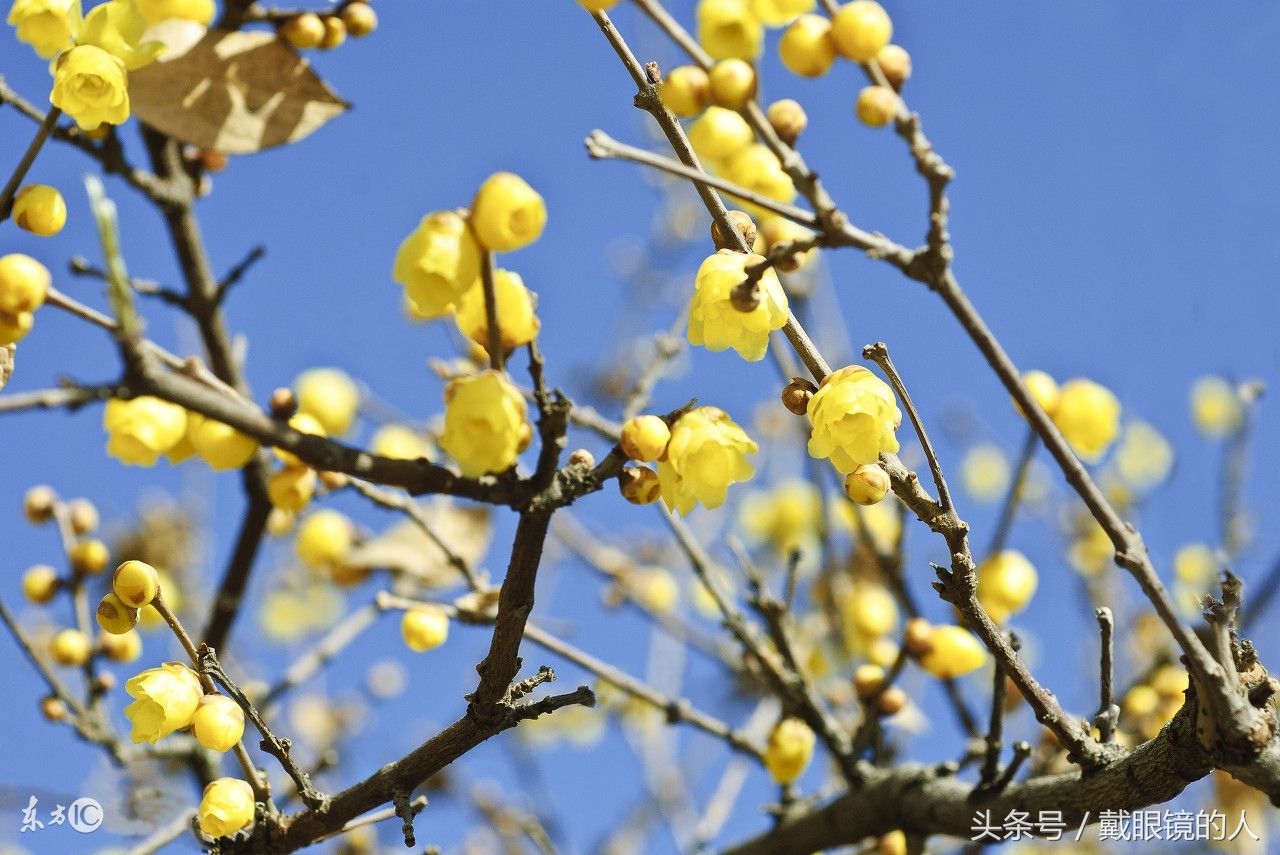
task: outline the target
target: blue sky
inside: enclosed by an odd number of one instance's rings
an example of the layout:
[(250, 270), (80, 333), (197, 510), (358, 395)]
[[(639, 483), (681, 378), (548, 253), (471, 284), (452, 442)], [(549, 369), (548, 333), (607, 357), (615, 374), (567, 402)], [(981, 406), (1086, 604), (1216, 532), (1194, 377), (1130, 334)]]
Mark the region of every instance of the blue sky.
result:
[[(1158, 425), (1179, 452), (1175, 476), (1144, 511), (1141, 525), (1157, 565), (1167, 577), (1173, 552), (1188, 540), (1213, 540), (1220, 450), (1197, 438), (1187, 419), (1187, 387), (1205, 372), (1275, 382), (1280, 371), (1277, 329), (1280, 199), (1270, 165), (1280, 124), (1278, 105), (1280, 10), (1266, 4), (1089, 3), (1065, 5), (972, 2), (887, 5), (916, 68), (905, 95), (956, 172), (951, 223), (958, 277), (1018, 365), (1105, 382), (1130, 413)], [(592, 400), (583, 377), (617, 357), (617, 339), (668, 327), (676, 307), (629, 299), (611, 271), (605, 249), (621, 238), (644, 238), (658, 197), (638, 166), (588, 161), (581, 140), (595, 127), (636, 145), (647, 141), (646, 118), (631, 106), (632, 84), (588, 16), (570, 1), (474, 3), (378, 3), (382, 26), (374, 36), (314, 57), (315, 66), (355, 108), (298, 145), (232, 161), (198, 209), (215, 269), (226, 270), (257, 242), (269, 250), (229, 303), (229, 325), (249, 340), (248, 377), (259, 399), (313, 365), (341, 365), (405, 412), (424, 419), (440, 410), (439, 385), (424, 365), (455, 348), (446, 327), (407, 324), (389, 271), (396, 247), (425, 211), (466, 203), (484, 176), (503, 168), (523, 174), (547, 199), (549, 223), (540, 242), (503, 260), (537, 293), (550, 378), (580, 400)], [(0, 428), (1, 597), (19, 605), (18, 578), (27, 565), (56, 558), (53, 534), (20, 523), (20, 495), (34, 482), (95, 499), (108, 521), (119, 521), (156, 490), (197, 492), (211, 521), (200, 568), (211, 585), (226, 557), (240, 506), (236, 477), (125, 468), (103, 456), (98, 411), (7, 416)], [(832, 288), (854, 344), (886, 340), (927, 420), (961, 407), (981, 415), (987, 438), (1015, 453), (1023, 431), (998, 383), (938, 299), (889, 268), (845, 252), (828, 260)], [(779, 67), (772, 39), (762, 70), (764, 96), (800, 98), (811, 118), (801, 149), (856, 224), (912, 245), (923, 235), (925, 192), (898, 137), (859, 126), (851, 110), (860, 81), (847, 64), (818, 81), (799, 80)], [(439, 656), (409, 658), (388, 618), (320, 683), (340, 696), (353, 690), (371, 659), (396, 658), (409, 665), (410, 690), (369, 717), (338, 786), (402, 753), (460, 712), (487, 637), (462, 627)], [(1, 778), (17, 791), (1, 798), (0, 843), (12, 837), (28, 789), (93, 794), (102, 781), (99, 754), (34, 715), (40, 690), (24, 665), (12, 665)], [(1041, 568), (1042, 593), (1024, 618), (1040, 673), (1073, 711), (1095, 706), (1086, 608), (1068, 604), (1078, 585), (1043, 523), (1026, 522), (1012, 536)], [(643, 778), (616, 730), (597, 749), (562, 748), (539, 761), (572, 850), (584, 851), (634, 805)], [(62, 290), (104, 307), (98, 285), (62, 273), (71, 254), (98, 256), (80, 181), (91, 161), (55, 145), (43, 153), (30, 178), (61, 187), (72, 210), (66, 231), (46, 241), (0, 225), (0, 252), (25, 251), (46, 262)], [(602, 612), (593, 576), (565, 561), (538, 602), (544, 616), (573, 623), (575, 641), (626, 668), (644, 669), (649, 631), (629, 615)], [(11, 392), (44, 387), (63, 374), (88, 382), (112, 379), (115, 359), (105, 336), (46, 309), (20, 350)], [(657, 388), (655, 408), (667, 410), (695, 394), (749, 422), (754, 404), (775, 394), (773, 368), (699, 351), (681, 376)], [(1271, 402), (1263, 401), (1246, 495), (1261, 532), (1237, 569), (1247, 582), (1260, 576), (1280, 547), (1266, 510), (1277, 506), (1279, 451)], [(114, 179), (107, 186), (121, 207), (125, 256), (135, 275), (174, 283), (178, 277), (161, 222)], [(44, 63), (10, 38), (0, 52), (0, 73), (26, 97), (39, 101), (49, 86)], [(736, 722), (748, 713), (704, 663), (693, 662), (684, 684), (693, 698)], [(625, 3), (614, 17), (641, 58), (676, 65), (674, 50)], [(421, 819), (419, 838), (451, 847), (474, 818), (441, 800)], [(754, 775), (722, 841), (761, 830), (772, 788)], [(508, 733), (468, 758), (468, 774), (516, 786)], [(577, 514), (600, 528), (650, 525), (609, 491), (584, 500)], [(689, 776), (701, 805), (726, 758), (699, 736), (680, 734), (699, 768)], [(941, 728), (908, 749), (916, 757), (942, 760), (958, 745), (932, 692), (922, 702)], [(192, 331), (163, 306), (152, 306), (148, 333), (184, 353), (194, 348)], [(0, 165), (16, 161), (34, 127), (10, 110), (0, 110)], [(912, 539), (912, 579), (924, 597), (937, 546), (922, 530)], [(967, 500), (961, 509), (983, 543), (995, 509)], [(499, 511), (496, 545), (486, 563), (500, 572), (510, 519)], [(264, 556), (256, 591), (287, 557), (287, 544)], [(386, 515), (345, 500), (338, 505), (369, 525), (384, 525)], [(942, 462), (956, 468), (965, 444), (943, 436)], [(59, 851), (66, 843), (50, 837), (18, 841), (34, 852)], [(694, 274), (702, 248), (662, 263)], [(1280, 638), (1263, 623), (1257, 642), (1265, 660)], [(254, 620), (246, 614), (232, 646), (254, 642)], [(648, 851), (672, 851), (671, 837), (657, 831)], [(677, 17), (692, 26), (692, 2), (672, 2)], [(1117, 577), (1121, 598), (1135, 603), (1137, 587)], [(275, 667), (293, 657), (277, 650), (261, 660)], [(561, 683), (574, 686), (583, 675), (564, 666)], [(151, 640), (143, 663), (162, 654)], [(528, 665), (555, 659), (530, 652)]]

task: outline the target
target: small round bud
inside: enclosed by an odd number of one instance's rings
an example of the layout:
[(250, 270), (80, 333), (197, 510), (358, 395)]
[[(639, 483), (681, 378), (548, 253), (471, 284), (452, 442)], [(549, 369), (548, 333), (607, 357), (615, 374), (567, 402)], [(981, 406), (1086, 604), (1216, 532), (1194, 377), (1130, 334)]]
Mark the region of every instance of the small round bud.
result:
[(213, 839), (232, 835), (253, 823), (256, 811), (254, 791), (247, 781), (233, 778), (220, 778), (207, 785), (197, 810), (198, 825), (202, 833)]
[(907, 705), (908, 697), (904, 690), (896, 686), (891, 686), (881, 694), (877, 705), (877, 712), (883, 716), (891, 716), (901, 711)]
[(48, 603), (56, 596), (61, 584), (53, 567), (41, 564), (33, 566), (26, 571), (22, 578), (22, 586), (23, 594), (29, 602), (40, 605)]
[(520, 424), (518, 428), (517, 449), (517, 453), (523, 453), (531, 444), (533, 436), (532, 426), (527, 421)]
[(319, 474), (319, 480), (326, 490), (331, 492), (342, 489), (349, 485), (351, 479), (345, 473), (329, 471), (321, 471)]
[(200, 149), (196, 154), (196, 161), (204, 172), (215, 173), (223, 171), (228, 166), (228, 157), (224, 153), (210, 149)]
[(590, 470), (594, 468), (596, 464), (594, 456), (588, 449), (580, 448), (571, 453), (568, 459), (568, 465), (581, 470)]
[(932, 643), (932, 627), (926, 619), (917, 617), (909, 620), (905, 626), (903, 638), (904, 646), (912, 656), (921, 657), (930, 651)]
[(900, 97), (891, 88), (876, 85), (863, 88), (858, 96), (855, 109), (858, 117), (864, 124), (876, 128), (885, 126), (897, 115), (901, 107)]
[(46, 237), (55, 235), (62, 230), (67, 218), (67, 209), (62, 196), (56, 188), (45, 185), (27, 185), (18, 191), (13, 203), (12, 216), (16, 225), (29, 232)]
[(67, 506), (68, 520), (75, 535), (85, 535), (95, 530), (99, 524), (99, 514), (94, 504), (87, 499), (79, 498), (70, 501)]
[(363, 37), (371, 33), (376, 29), (378, 22), (376, 13), (367, 2), (351, 2), (341, 12), (341, 18), (349, 35), (356, 38)]
[(61, 699), (51, 696), (47, 696), (40, 701), (40, 710), (43, 717), (50, 722), (59, 722), (65, 719), (68, 711), (66, 705)]
[(647, 467), (626, 467), (619, 477), (619, 487), (621, 494), (628, 502), (638, 505), (645, 505), (656, 501), (660, 495), (660, 485), (657, 473)]
[(159, 573), (152, 565), (136, 560), (128, 560), (119, 565), (113, 574), (112, 585), (114, 594), (124, 605), (137, 609), (149, 604), (159, 593)]
[(498, 252), (506, 252), (519, 249), (532, 243), (540, 237), (545, 227), (547, 213), (544, 199), (521, 177), (509, 172), (498, 172), (488, 177), (480, 187), (472, 203), (469, 221), (475, 238), (483, 247)]
[[(738, 210), (730, 210), (727, 215), (729, 220), (745, 242), (748, 247), (752, 247), (755, 243), (757, 235), (757, 229), (753, 219), (746, 212)], [(717, 222), (713, 220), (711, 226), (711, 236), (713, 243), (718, 250), (727, 249), (740, 252), (738, 242), (726, 240)]]
[(12, 345), (26, 337), (34, 326), (34, 312), (23, 312), (12, 314), (0, 310), (0, 346)]
[(893, 88), (897, 91), (901, 90), (911, 75), (912, 69), (912, 63), (910, 55), (904, 48), (895, 44), (889, 44), (880, 50), (875, 58), (885, 77)]
[(99, 646), (103, 654), (112, 661), (120, 663), (128, 663), (138, 659), (142, 651), (142, 641), (138, 631), (131, 631), (120, 634), (104, 634), (99, 641)]
[(882, 836), (879, 840), (876, 851), (877, 855), (907, 855), (908, 851), (907, 839), (905, 833), (901, 830), (894, 830)]
[(314, 569), (325, 569), (341, 561), (351, 549), (356, 535), (355, 526), (347, 516), (335, 510), (323, 509), (307, 515), (299, 525), (295, 545), (296, 554), (305, 565)]
[(290, 419), (297, 413), (297, 401), (293, 391), (287, 387), (279, 387), (271, 395), (269, 406), (273, 416), (279, 419)]
[(447, 640), (449, 625), (448, 615), (441, 608), (431, 605), (423, 605), (406, 610), (403, 616), (401, 627), (402, 636), (407, 646), (415, 652), (425, 652), (441, 646)]
[(892, 21), (882, 6), (873, 0), (855, 0), (842, 6), (832, 19), (832, 35), (837, 51), (842, 55), (857, 62), (866, 62), (874, 58), (884, 46), (888, 44), (892, 35)]
[(285, 467), (269, 476), (267, 486), (268, 496), (274, 508), (295, 512), (302, 510), (309, 503), (315, 492), (317, 481), (316, 473), (313, 469)]
[(755, 97), (757, 85), (756, 73), (751, 65), (742, 59), (731, 58), (719, 61), (711, 69), (708, 75), (711, 99), (716, 105), (731, 109), (738, 110), (742, 108)]
[(789, 784), (801, 777), (811, 761), (816, 740), (813, 732), (803, 721), (794, 717), (788, 717), (779, 722), (770, 734), (764, 754), (764, 763), (774, 781), (780, 784)]
[(877, 463), (862, 464), (845, 478), (844, 491), (851, 501), (864, 506), (874, 505), (884, 499), (891, 487), (888, 473)]
[(95, 675), (92, 684), (92, 688), (95, 693), (104, 694), (109, 692), (114, 689), (117, 684), (117, 679), (114, 673), (110, 672), (102, 672)]
[(827, 18), (816, 14), (805, 14), (793, 21), (782, 34), (778, 47), (781, 60), (787, 69), (798, 75), (806, 77), (818, 77), (827, 73), (834, 62), (836, 55), (836, 46), (832, 36), (832, 24)]
[(771, 126), (780, 139), (789, 145), (793, 145), (807, 126), (807, 115), (800, 103), (792, 99), (781, 99), (769, 105), (766, 115)]
[(790, 412), (796, 415), (806, 415), (809, 403), (817, 388), (812, 382), (805, 378), (793, 377), (784, 387), (781, 394), (781, 400), (785, 408)]
[(88, 575), (95, 575), (103, 571), (107, 566), (110, 558), (108, 549), (102, 541), (94, 538), (78, 541), (73, 547), (68, 557), (73, 570), (78, 573)]
[(126, 604), (114, 593), (107, 593), (102, 599), (98, 606), (96, 615), (99, 626), (107, 633), (111, 635), (121, 635), (130, 631), (137, 625), (139, 618), (139, 609)]
[(940, 625), (932, 628), (929, 651), (920, 657), (920, 664), (928, 672), (941, 680), (962, 676), (981, 667), (987, 660), (987, 652), (979, 640), (968, 630), (963, 627), (954, 625)]
[(665, 107), (677, 116), (690, 117), (698, 115), (706, 108), (710, 100), (710, 80), (706, 71), (695, 65), (683, 65), (671, 70), (660, 85), (660, 97)]
[(24, 515), (30, 523), (37, 525), (45, 523), (52, 519), (54, 508), (58, 500), (57, 494), (50, 486), (40, 485), (29, 489), (24, 496), (23, 507)]
[(326, 28), (324, 23), (317, 14), (308, 12), (291, 18), (281, 25), (278, 32), (290, 45), (297, 49), (309, 49), (319, 47), (326, 36)]
[(245, 722), (244, 712), (238, 704), (229, 697), (219, 694), (207, 695), (201, 699), (192, 719), (192, 732), (201, 745), (213, 751), (224, 752), (236, 745), (243, 735)]
[(664, 455), (671, 436), (670, 429), (664, 420), (654, 415), (642, 415), (630, 419), (623, 425), (620, 442), (623, 451), (629, 459), (644, 462), (655, 462)]
[(869, 698), (879, 691), (885, 680), (885, 669), (877, 664), (863, 664), (854, 670), (853, 685), (856, 695), (863, 700)]
[(89, 660), (91, 653), (91, 645), (85, 634), (76, 629), (68, 628), (60, 631), (54, 635), (50, 642), (49, 651), (51, 657), (57, 664), (69, 667), (82, 665)]
[(347, 29), (342, 18), (334, 16), (326, 16), (322, 21), (325, 31), (319, 46), (321, 50), (330, 50), (336, 48), (344, 43), (347, 37)]
[(296, 515), (292, 512), (283, 510), (279, 508), (272, 508), (267, 521), (267, 532), (274, 537), (281, 537), (291, 532), (296, 522)]

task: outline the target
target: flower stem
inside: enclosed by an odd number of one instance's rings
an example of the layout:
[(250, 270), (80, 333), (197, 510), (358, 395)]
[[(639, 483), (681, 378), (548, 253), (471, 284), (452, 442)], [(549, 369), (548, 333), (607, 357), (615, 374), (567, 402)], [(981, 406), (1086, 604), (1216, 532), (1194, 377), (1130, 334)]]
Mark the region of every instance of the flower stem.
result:
[(51, 107), (37, 131), (33, 139), (0, 194), (0, 223), (8, 218), (12, 210), (14, 198), (18, 189), (43, 145), (49, 137), (62, 113), (58, 107)]

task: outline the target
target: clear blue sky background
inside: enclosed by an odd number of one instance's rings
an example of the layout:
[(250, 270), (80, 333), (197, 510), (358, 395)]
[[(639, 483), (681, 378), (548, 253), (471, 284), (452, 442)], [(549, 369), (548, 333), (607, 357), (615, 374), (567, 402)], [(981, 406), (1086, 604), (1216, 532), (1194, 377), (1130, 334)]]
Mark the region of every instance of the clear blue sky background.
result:
[[(1158, 567), (1167, 575), (1174, 550), (1189, 540), (1213, 540), (1220, 451), (1195, 437), (1185, 403), (1192, 379), (1211, 371), (1275, 382), (1280, 371), (1276, 176), (1280, 11), (1266, 4), (1087, 3), (1065, 4), (891, 3), (897, 38), (915, 58), (907, 98), (958, 175), (951, 195), (958, 276), (1017, 362), (1065, 377), (1086, 374), (1114, 388), (1126, 408), (1167, 432), (1179, 454), (1175, 477), (1143, 514), (1143, 529)], [(214, 265), (224, 271), (259, 241), (270, 250), (230, 301), (229, 326), (250, 340), (248, 376), (259, 398), (310, 366), (340, 364), (409, 414), (424, 418), (439, 411), (439, 384), (425, 371), (425, 359), (453, 352), (446, 328), (406, 324), (389, 272), (396, 246), (425, 211), (466, 203), (483, 177), (500, 168), (519, 172), (545, 195), (551, 216), (542, 241), (506, 260), (537, 293), (551, 379), (583, 399), (586, 370), (615, 354), (616, 337), (669, 326), (671, 306), (615, 323), (624, 295), (604, 256), (610, 241), (646, 232), (657, 196), (637, 167), (588, 161), (581, 140), (594, 127), (643, 144), (646, 118), (631, 107), (632, 84), (588, 16), (569, 1), (484, 3), (383, 1), (379, 32), (314, 59), (316, 67), (356, 108), (299, 145), (233, 161), (198, 208)], [(98, 410), (6, 418), (0, 428), (0, 596), (21, 609), (18, 579), (25, 566), (57, 557), (53, 535), (20, 522), (21, 493), (38, 481), (98, 502), (108, 520), (120, 521), (155, 490), (198, 489), (213, 523), (200, 566), (210, 586), (225, 561), (241, 504), (237, 479), (125, 468), (103, 456)], [(1023, 431), (1002, 390), (939, 301), (889, 268), (844, 253), (831, 258), (830, 271), (854, 343), (887, 340), (927, 419), (959, 404), (981, 413), (992, 439), (1014, 453)], [(912, 244), (923, 234), (925, 195), (899, 138), (859, 126), (851, 108), (860, 80), (847, 64), (820, 81), (801, 81), (779, 67), (772, 40), (762, 69), (766, 97), (798, 97), (811, 115), (802, 150), (857, 224)], [(403, 753), (460, 712), (488, 635), (459, 627), (445, 650), (423, 658), (404, 654), (389, 618), (317, 684), (343, 697), (354, 693), (369, 661), (390, 657), (409, 664), (407, 694), (370, 714), (333, 789)], [(0, 642), (8, 691), (1, 715), (7, 739), (0, 765), (0, 842), (17, 839), (19, 809), (31, 792), (111, 797), (100, 754), (35, 715), (40, 686), (9, 640)], [(1093, 649), (1075, 578), (1042, 523), (1024, 523), (1012, 537), (1041, 566), (1042, 594), (1023, 618), (1042, 675), (1074, 712), (1094, 710)], [(597, 749), (559, 748), (539, 761), (570, 851), (583, 851), (628, 813), (642, 785), (639, 766), (616, 730)], [(62, 273), (71, 254), (98, 255), (79, 179), (91, 162), (57, 144), (41, 155), (31, 178), (62, 187), (72, 210), (66, 231), (48, 241), (0, 225), (0, 252), (31, 252), (55, 270), (58, 287), (102, 307), (100, 288)], [(116, 360), (105, 336), (46, 308), (20, 351), (12, 392), (48, 386), (61, 373), (87, 382), (112, 379)], [(544, 615), (572, 622), (577, 642), (630, 669), (643, 670), (649, 632), (633, 617), (601, 614), (594, 578), (568, 562), (539, 604)], [(754, 401), (773, 395), (773, 368), (745, 365), (733, 355), (698, 352), (684, 376), (659, 388), (655, 405), (664, 410), (696, 394), (748, 421)], [(1280, 453), (1271, 403), (1263, 402), (1246, 498), (1261, 522), (1258, 540), (1238, 566), (1246, 580), (1259, 578), (1280, 546), (1267, 511), (1277, 506)], [(122, 212), (124, 247), (132, 274), (174, 283), (177, 273), (160, 220), (117, 180), (110, 183)], [(0, 70), (26, 97), (41, 101), (49, 85), (44, 64), (6, 34)], [(726, 758), (700, 736), (683, 731), (691, 787), (702, 805)], [(419, 840), (454, 846), (473, 817), (440, 799), (419, 819)], [(753, 775), (721, 842), (762, 830), (772, 787)], [(686, 692), (736, 722), (746, 713), (704, 663), (692, 665)], [(614, 17), (641, 57), (672, 66), (675, 53), (624, 3)], [(467, 758), (468, 773), (516, 786), (508, 733)], [(610, 491), (583, 501), (579, 514), (598, 526), (645, 525)], [(940, 761), (958, 748), (948, 716), (931, 693), (922, 702), (941, 728), (910, 751)], [(0, 164), (14, 163), (35, 128), (11, 110), (0, 110)], [(164, 344), (190, 351), (192, 332), (165, 308), (153, 306), (149, 332)], [(78, 852), (86, 842), (61, 828), (18, 841), (33, 852)], [(911, 575), (923, 597), (937, 546), (922, 531), (913, 538)], [(962, 510), (984, 542), (994, 510), (967, 500)], [(502, 512), (488, 566), (501, 569), (511, 516)], [(255, 591), (287, 556), (283, 545), (262, 560)], [(1274, 657), (1277, 634), (1263, 621), (1257, 639), (1264, 661)], [(252, 614), (243, 617), (232, 647), (244, 648), (257, 635)], [(343, 501), (361, 521), (382, 526), (387, 516)], [(943, 462), (957, 465), (963, 446), (944, 438)], [(657, 830), (647, 850), (673, 851), (671, 836)], [(673, 2), (673, 11), (691, 27), (693, 2)], [(150, 640), (142, 664), (160, 660), (162, 640)], [(575, 686), (583, 675), (563, 666), (561, 687)], [(1117, 578), (1117, 587), (1132, 604), (1137, 588)], [(679, 260), (692, 279), (699, 252)], [(526, 665), (556, 661), (530, 649)], [(1012, 727), (1020, 736), (1031, 732), (1025, 713)], [(282, 651), (263, 660), (275, 666), (292, 658)], [(116, 839), (100, 830), (92, 847)]]

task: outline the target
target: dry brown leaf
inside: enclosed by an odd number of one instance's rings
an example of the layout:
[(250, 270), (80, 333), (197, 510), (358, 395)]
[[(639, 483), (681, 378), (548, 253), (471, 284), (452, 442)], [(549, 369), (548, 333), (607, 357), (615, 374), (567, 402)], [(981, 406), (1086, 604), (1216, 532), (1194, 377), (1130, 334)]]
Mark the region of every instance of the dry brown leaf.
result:
[(15, 343), (3, 346), (0, 346), (0, 390), (3, 389), (12, 375), (15, 365), (16, 347)]
[(133, 113), (146, 124), (182, 142), (229, 154), (245, 154), (301, 140), (349, 107), (311, 68), (309, 63), (270, 31), (231, 31), (212, 29), (194, 41), (190, 22), (169, 29), (153, 28), (146, 36), (164, 41), (169, 48), (160, 60), (129, 73), (129, 90)]
[[(394, 524), (378, 535), (353, 548), (343, 561), (352, 567), (374, 569), (385, 568), (411, 575), (427, 587), (441, 587), (456, 584), (461, 578), (457, 570), (450, 565), (440, 547), (412, 520), (404, 520)], [(488, 548), (491, 533), (490, 510), (482, 506), (459, 506), (441, 497), (422, 506), (433, 530), (450, 549), (474, 567)]]

